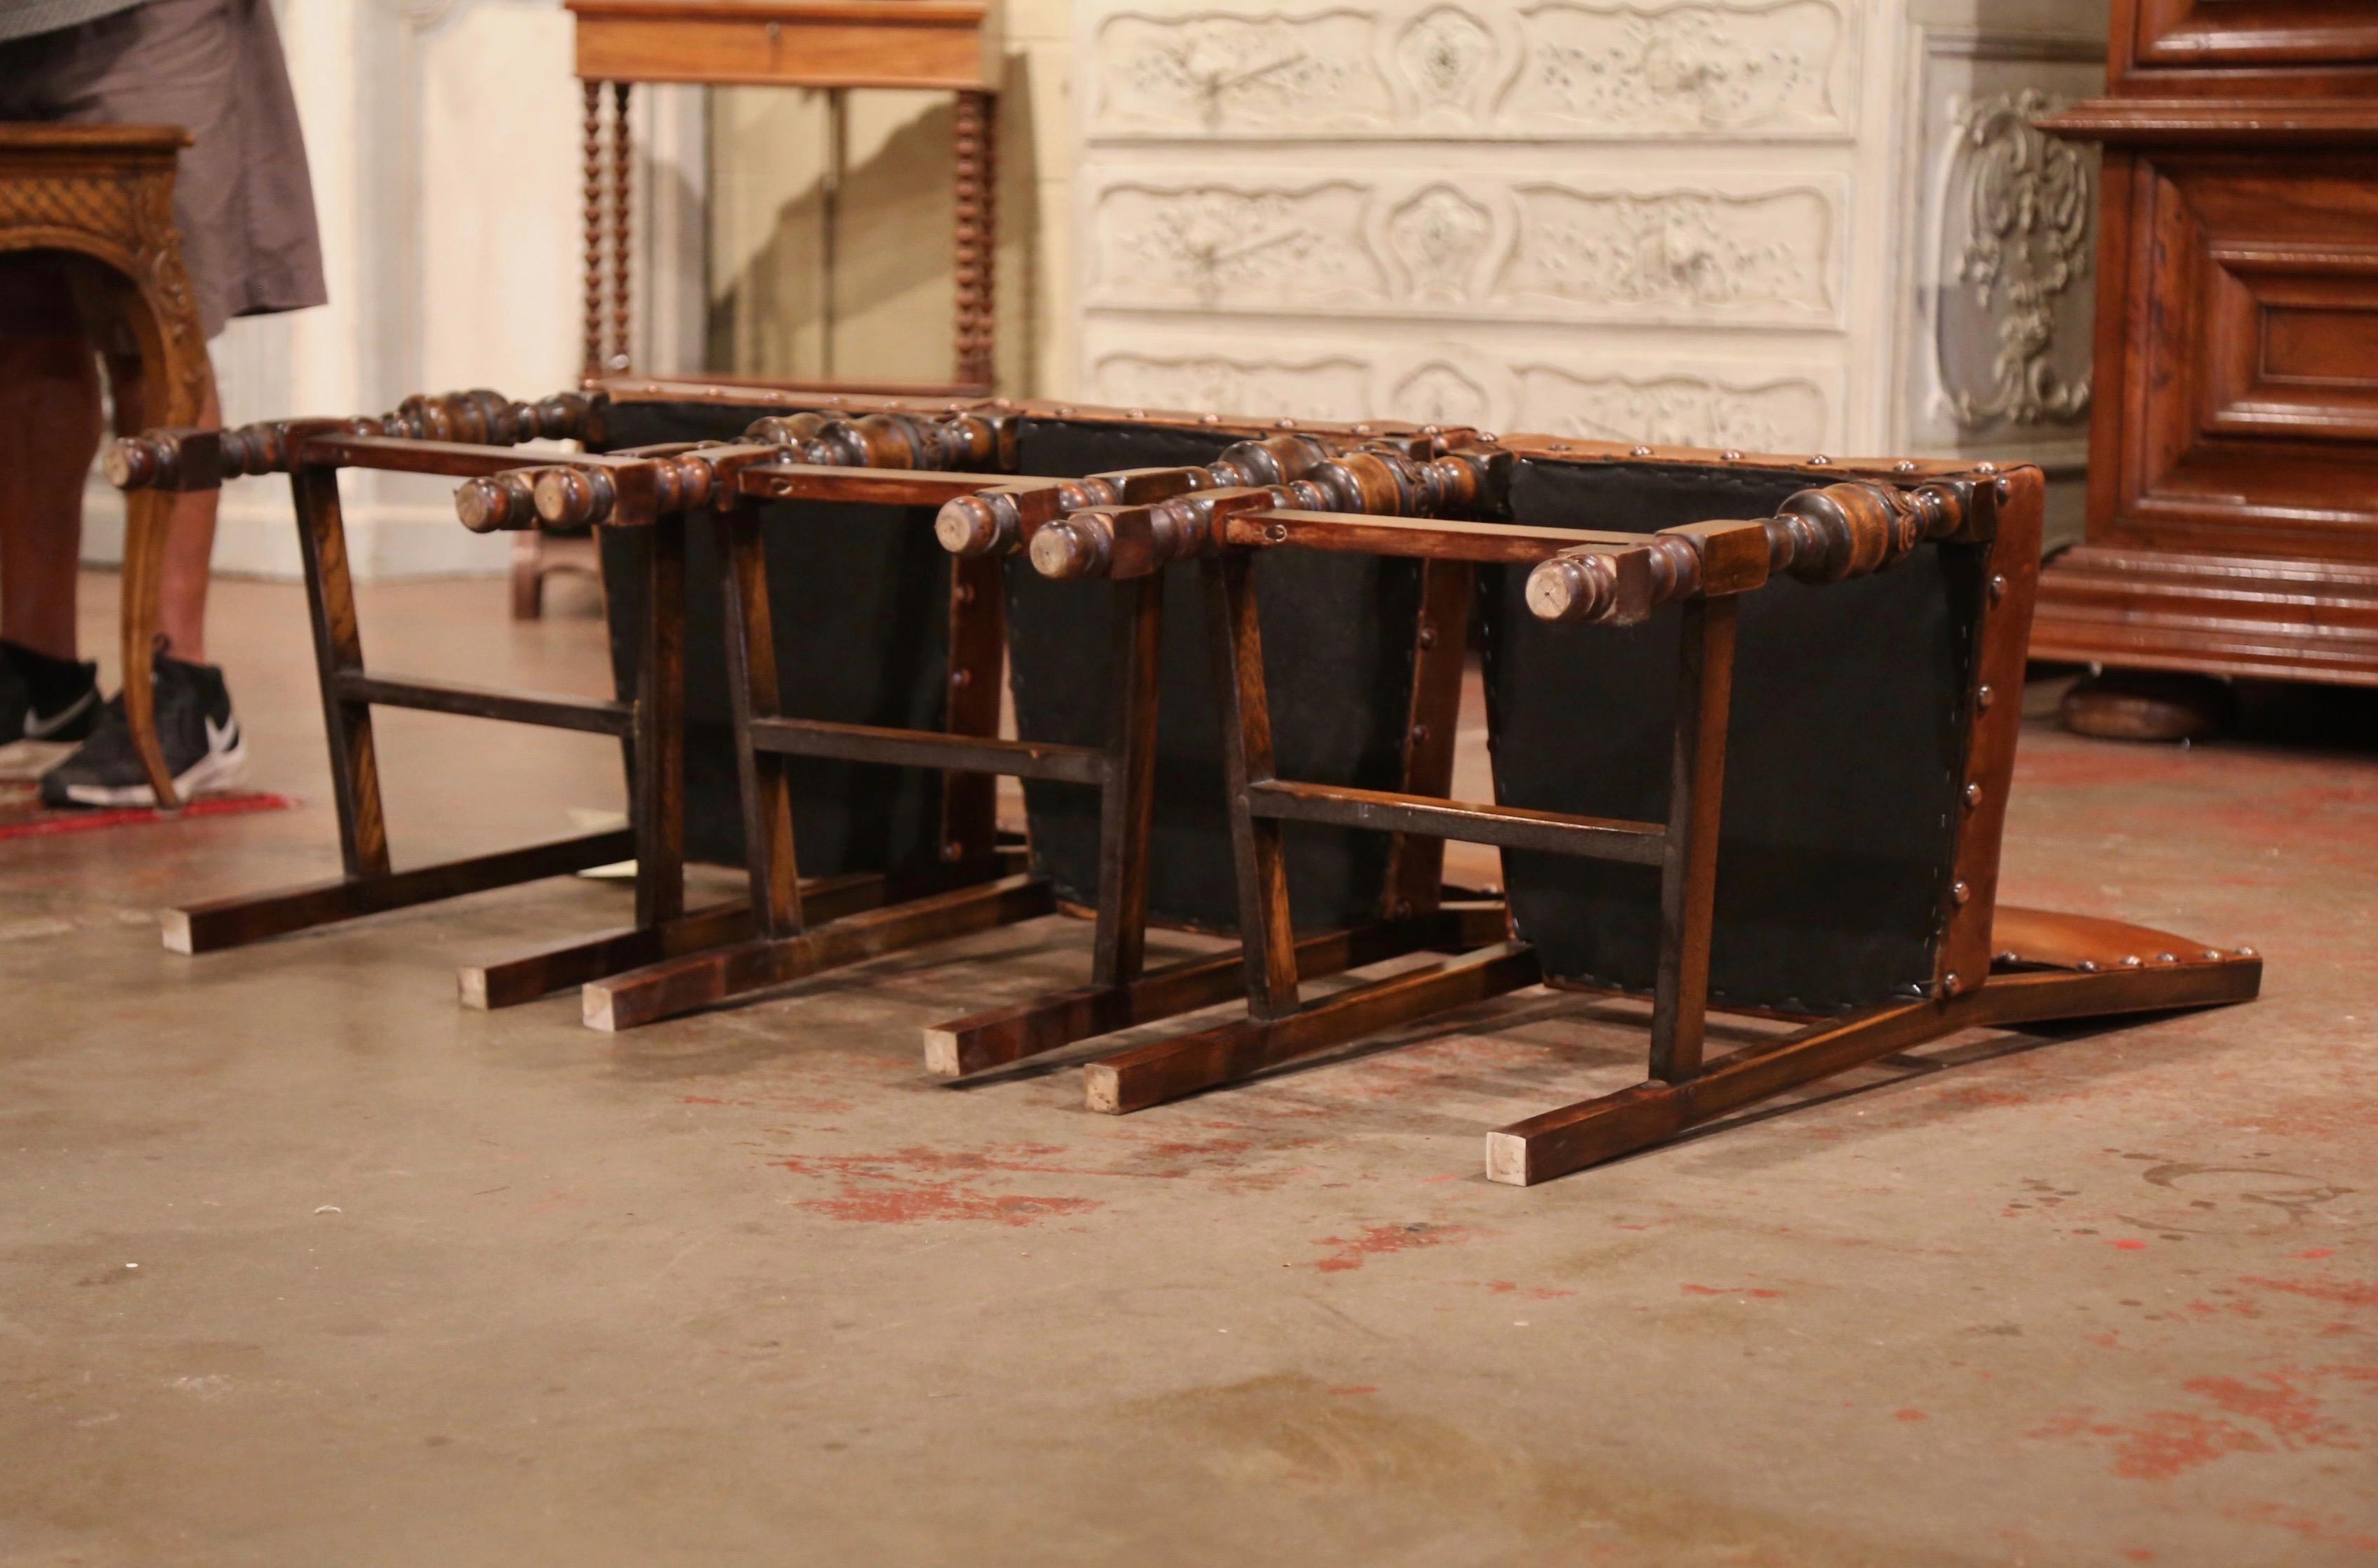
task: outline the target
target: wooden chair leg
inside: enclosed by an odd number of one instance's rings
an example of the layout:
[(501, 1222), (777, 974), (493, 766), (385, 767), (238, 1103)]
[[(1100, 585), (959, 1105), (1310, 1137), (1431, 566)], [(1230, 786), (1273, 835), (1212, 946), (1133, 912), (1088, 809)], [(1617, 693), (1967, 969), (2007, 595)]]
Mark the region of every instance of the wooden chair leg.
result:
[(163, 942), (167, 950), (189, 955), (219, 951), (325, 925), (582, 870), (616, 862), (635, 854), (632, 833), (615, 830), (402, 870), (343, 878), (170, 909), (162, 915)]
[(754, 720), (781, 716), (778, 666), (766, 572), (765, 536), (756, 509), (739, 507), (721, 514), (717, 524), (725, 590), (723, 630), (751, 909), (757, 914), (757, 934), (771, 939), (795, 936), (803, 928), (805, 915), (799, 883), (787, 760), (758, 749), (751, 737)]
[[(489, 963), (461, 967), (457, 976), (459, 999), (467, 1007), (489, 1010), (525, 1003), (558, 991), (693, 952), (750, 941), (758, 933), (749, 902), (738, 900), (696, 910), (655, 927), (630, 926), (541, 946)], [(874, 873), (813, 880), (801, 888), (804, 909), (823, 919), (834, 919), (880, 907), (885, 902), (886, 880)]]
[(652, 928), (678, 919), (684, 913), (684, 769), (685, 518), (672, 515), (643, 530), (647, 544), (646, 600), (634, 724), (635, 785), (631, 807), (637, 839), (636, 925)]
[(1099, 884), (1092, 977), (1093, 987), (1116, 987), (1137, 978), (1144, 970), (1158, 731), (1163, 576), (1156, 574), (1114, 584), (1113, 635), (1110, 662), (1115, 684), (1108, 722), (1106, 772), (1100, 804)]
[(543, 616), (543, 533), (532, 527), (514, 533), (510, 568), (510, 616), (515, 621), (537, 620)]
[(323, 706), (334, 802), (345, 870), (349, 877), (385, 875), (390, 869), (390, 854), (378, 778), (371, 708), (367, 702), (344, 699), (337, 688), (340, 675), (363, 672), (365, 664), (347, 551), (337, 471), (326, 468), (301, 468), (291, 474), (319, 691)]
[[(952, 557), (944, 730), (955, 735), (997, 736), (1000, 728), (1005, 652), (1002, 561), (996, 557)], [(997, 844), (997, 778), (986, 773), (944, 772), (942, 779), (941, 854), (945, 864), (971, 868), (976, 876), (988, 876)]]
[(1212, 676), (1223, 742), (1225, 780), (1250, 1012), (1255, 1020), (1274, 1020), (1294, 1013), (1298, 1006), (1298, 976), (1281, 826), (1277, 820), (1255, 817), (1249, 808), (1248, 784), (1276, 777), (1258, 613), (1252, 581), (1253, 556), (1233, 550), (1201, 561)]
[(740, 995), (779, 986), (827, 969), (857, 964), (901, 949), (942, 941), (1056, 912), (1053, 890), (1046, 880), (1027, 874), (885, 905), (874, 911), (815, 926), (799, 936), (760, 940), (672, 959), (585, 985), (582, 993), (582, 1016), (590, 1027), (613, 1033), (711, 1006)]
[[(924, 1032), (928, 1071), (951, 1078), (990, 1070), (1103, 1035), (1231, 1000), (1243, 995), (1245, 959), (1240, 948), (1147, 971), (1130, 981), (1085, 987), (989, 1011), (930, 1028)], [(1411, 919), (1381, 922), (1303, 938), (1294, 950), (1301, 977), (1320, 978), (1425, 950), (1468, 950), (1505, 940), (1507, 916), (1500, 904), (1441, 909)]]
[[(2003, 973), (1955, 997), (1890, 1004), (1729, 1052), (1682, 1083), (1652, 1081), (1528, 1119), (1487, 1134), (1485, 1173), (1492, 1181), (1530, 1185), (1645, 1148), (1764, 1098), (1964, 1029), (2221, 1004), (2249, 999), (2259, 990), (2260, 959), (2232, 954), (2129, 970)], [(2165, 938), (2173, 952), (2203, 953), (2176, 938)]]
[(1128, 1113), (1244, 1078), (1269, 1067), (1424, 1017), (1536, 984), (1542, 976), (1534, 949), (1527, 943), (1506, 941), (1467, 952), (1436, 964), (1351, 988), (1297, 1011), (1270, 1019), (1248, 1017), (1197, 1033), (1138, 1047), (1092, 1063), (1086, 1069), (1086, 1106), (1096, 1112)]
[(1689, 599), (1684, 606), (1670, 784), (1670, 804), (1662, 874), (1660, 947), (1655, 976), (1650, 1076), (1671, 1083), (1689, 1078), (1699, 1070), (1702, 1055), (1716, 869), (1735, 628), (1735, 600), (1728, 597)]
[[(178, 238), (170, 223), (159, 223), (162, 231), (130, 275), (107, 267), (76, 267), (69, 272), (78, 307), (88, 322), (113, 321), (126, 327), (138, 351), (129, 356), (108, 354), (118, 434), (152, 425), (184, 426), (197, 424), (211, 383), (211, 370), (180, 255)], [(121, 584), (120, 652), (126, 726), (160, 810), (180, 805), (156, 727), (151, 659), (160, 626), (163, 565), (177, 498), (172, 492), (146, 490), (128, 496)], [(159, 183), (130, 196), (162, 215), (170, 186)]]
[(126, 521), (122, 572), (121, 675), (127, 728), (160, 809), (173, 809), (180, 804), (156, 728), (152, 657), (160, 625), (160, 598), (165, 554), (177, 496), (173, 492), (145, 489), (126, 497)]
[[(1438, 559), (1423, 561), (1400, 792), (1444, 797), (1450, 794), (1459, 733), (1460, 694), (1475, 589), (1476, 568), (1470, 562)], [(1397, 834), (1391, 843), (1382, 913), (1393, 918), (1424, 913), (1435, 907), (1442, 896), (1445, 841), (1427, 834)]]

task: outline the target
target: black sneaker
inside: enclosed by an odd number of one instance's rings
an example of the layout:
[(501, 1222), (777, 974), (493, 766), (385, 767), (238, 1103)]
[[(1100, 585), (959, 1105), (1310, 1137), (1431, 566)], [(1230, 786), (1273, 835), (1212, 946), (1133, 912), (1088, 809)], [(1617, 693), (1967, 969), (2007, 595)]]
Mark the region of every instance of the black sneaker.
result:
[[(246, 766), (244, 742), (220, 667), (178, 660), (160, 652), (153, 662), (156, 716), (161, 743), (179, 798), (185, 799), (234, 784)], [(154, 805), (154, 794), (132, 742), (121, 694), (106, 702), (90, 740), (42, 776), (41, 797), (50, 807), (142, 807)]]
[(24, 740), (55, 743), (82, 740), (95, 732), (101, 710), (94, 664), (54, 660), (0, 640), (0, 746)]

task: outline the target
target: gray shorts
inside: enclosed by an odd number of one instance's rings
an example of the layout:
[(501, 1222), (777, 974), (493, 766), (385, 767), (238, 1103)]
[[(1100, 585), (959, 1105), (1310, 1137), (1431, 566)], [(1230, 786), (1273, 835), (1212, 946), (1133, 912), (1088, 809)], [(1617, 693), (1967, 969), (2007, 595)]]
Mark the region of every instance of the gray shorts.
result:
[[(231, 317), (323, 305), (327, 299), (311, 188), (295, 107), (269, 0), (148, 0), (142, 4), (89, 22), (0, 42), (0, 120), (179, 126), (192, 134), (194, 142), (180, 154), (174, 194), (175, 218), (204, 331), (211, 339)], [(38, 321), (0, 302), (0, 332), (22, 334)], [(44, 291), (38, 280), (21, 276), (0, 293), (27, 303)]]

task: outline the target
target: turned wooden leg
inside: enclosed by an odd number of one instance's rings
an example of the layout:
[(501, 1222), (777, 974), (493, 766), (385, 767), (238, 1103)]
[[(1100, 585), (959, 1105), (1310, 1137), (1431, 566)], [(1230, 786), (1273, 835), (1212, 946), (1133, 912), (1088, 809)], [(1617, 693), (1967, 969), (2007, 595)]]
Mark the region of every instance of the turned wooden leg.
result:
[(1250, 782), (1272, 780), (1276, 773), (1258, 612), (1252, 579), (1253, 556), (1235, 551), (1201, 562), (1213, 687), (1222, 731), (1227, 807), (1231, 829), (1250, 1015), (1261, 1022), (1294, 1014), (1299, 1003), (1298, 974), (1280, 820), (1253, 815), (1247, 791)]
[(956, 328), (955, 380), (962, 385), (989, 389), (994, 378), (993, 330), (996, 242), (996, 95), (985, 92), (963, 91), (957, 94), (954, 125), (954, 179), (956, 211), (955, 237)]
[(1110, 663), (1115, 685), (1108, 720), (1106, 777), (1101, 793), (1099, 901), (1093, 966), (1093, 987), (1111, 987), (1137, 978), (1144, 967), (1149, 889), (1154, 783), (1158, 731), (1163, 578), (1161, 573), (1115, 583), (1114, 624)]
[(127, 726), (160, 808), (168, 810), (179, 805), (156, 727), (151, 659), (160, 622), (160, 594), (165, 554), (178, 496), (171, 491), (150, 489), (131, 493), (126, 497), (126, 521), (122, 573), (122, 616), (121, 634), (122, 686)]
[(390, 862), (377, 764), (370, 703), (342, 696), (337, 687), (342, 675), (362, 675), (365, 665), (345, 540), (337, 470), (303, 467), (291, 474), (319, 688), (323, 708), (343, 865), (349, 878), (387, 875)]
[(526, 529), (514, 533), (510, 572), (510, 617), (517, 621), (540, 619), (542, 612), (542, 553), (543, 534), (535, 529)]
[(611, 228), (612, 353), (607, 368), (614, 373), (624, 373), (631, 367), (631, 184), (632, 163), (629, 116), (631, 89), (628, 82), (615, 83), (611, 140)]
[(751, 908), (756, 913), (758, 934), (774, 940), (799, 934), (806, 915), (798, 880), (797, 850), (787, 758), (755, 748), (751, 732), (754, 720), (780, 717), (779, 674), (766, 572), (765, 540), (757, 510), (746, 506), (720, 513), (717, 525), (725, 597), (722, 628), (744, 832)]
[(647, 592), (634, 724), (635, 787), (631, 806), (637, 841), (636, 924), (655, 928), (684, 915), (685, 766), (684, 721), (686, 602), (685, 597), (685, 518), (670, 515), (642, 530), (646, 546)]
[(1717, 856), (1735, 629), (1735, 599), (1728, 597), (1688, 600), (1682, 616), (1681, 654), (1673, 743), (1669, 813), (1662, 877), (1660, 948), (1656, 970), (1650, 1057), (1651, 1077), (1670, 1082), (1691, 1078), (1700, 1067), (1706, 1011)]
[[(2163, 933), (2147, 932), (2156, 942), (2156, 960), (2131, 969), (2000, 974), (1955, 997), (1891, 1003), (1734, 1050), (1710, 1062), (1697, 1076), (1677, 1083), (1655, 1080), (1527, 1119), (1487, 1135), (1484, 1173), (1494, 1181), (1527, 1186), (1645, 1148), (1764, 1098), (1965, 1029), (2223, 1004), (2251, 999), (2258, 992), (2262, 963), (2249, 952), (2210, 951)], [(2096, 922), (2066, 916), (2060, 923), (2084, 930)]]
[(582, 133), (582, 199), (583, 273), (582, 313), (582, 376), (591, 378), (602, 374), (604, 341), (603, 299), (603, 201), (602, 83), (594, 81), (582, 83), (583, 108)]
[[(996, 737), (1000, 724), (1004, 648), (1002, 561), (996, 557), (952, 557), (944, 727), (949, 734)], [(996, 854), (996, 776), (985, 773), (944, 772), (942, 776), (941, 858), (950, 866), (965, 868), (978, 877), (991, 875)]]
[[(1422, 565), (1421, 609), (1416, 632), (1400, 791), (1444, 797), (1450, 795), (1459, 715), (1460, 692), (1477, 571), (1471, 562), (1430, 559)], [(1382, 912), (1393, 919), (1424, 914), (1436, 907), (1442, 893), (1445, 840), (1423, 834), (1396, 834), (1391, 843)]]
[(2067, 731), (2092, 737), (2156, 742), (2172, 742), (2209, 737), (2223, 729), (2234, 714), (2237, 701), (2229, 686), (2212, 677), (2178, 672), (2109, 670), (2076, 683), (2060, 703), (2059, 721)]

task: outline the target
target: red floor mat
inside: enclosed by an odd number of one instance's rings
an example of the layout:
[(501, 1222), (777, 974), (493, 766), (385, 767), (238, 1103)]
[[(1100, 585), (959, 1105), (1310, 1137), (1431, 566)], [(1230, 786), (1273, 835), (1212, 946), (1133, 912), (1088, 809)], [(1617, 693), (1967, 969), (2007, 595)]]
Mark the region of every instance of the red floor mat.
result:
[(0, 841), (215, 816), (292, 808), (296, 803), (294, 798), (271, 793), (246, 792), (205, 796), (185, 805), (179, 811), (167, 813), (150, 808), (52, 809), (41, 804), (35, 781), (0, 779)]

